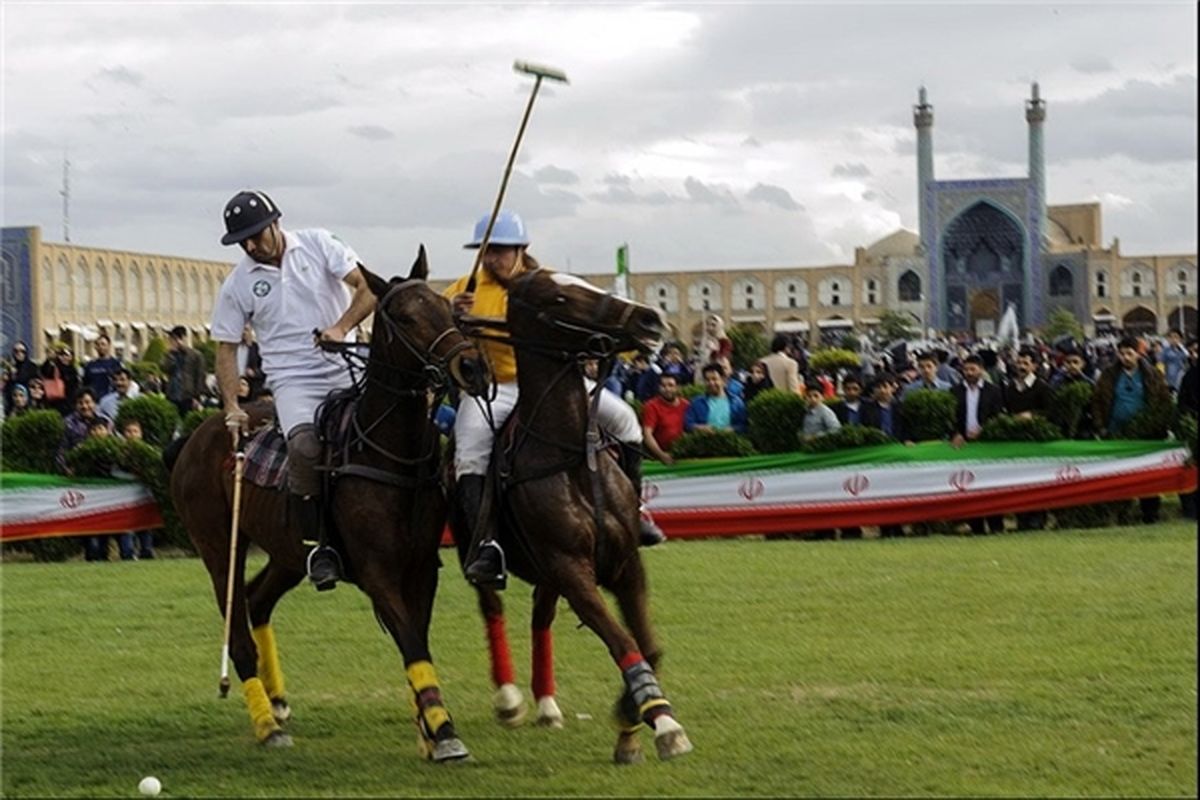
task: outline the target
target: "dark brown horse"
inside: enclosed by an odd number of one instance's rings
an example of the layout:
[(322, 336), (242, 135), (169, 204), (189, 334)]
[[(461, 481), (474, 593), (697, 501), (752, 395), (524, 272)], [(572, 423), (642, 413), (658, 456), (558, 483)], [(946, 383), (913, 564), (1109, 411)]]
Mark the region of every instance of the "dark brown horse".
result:
[[(659, 757), (666, 759), (689, 752), (692, 746), (662, 692), (653, 670), (661, 655), (649, 620), (646, 577), (639, 553), (638, 497), (616, 462), (603, 450), (589, 417), (589, 402), (578, 364), (583, 357), (612, 358), (616, 352), (654, 347), (665, 329), (656, 310), (611, 296), (576, 278), (539, 269), (522, 274), (510, 283), (505, 327), (516, 352), (519, 398), (506, 431), (498, 435), (491, 466), (493, 486), (499, 487), (495, 516), (510, 570), (535, 586), (533, 616), (534, 688), (539, 723), (559, 727), (563, 718), (554, 699), (550, 628), (560, 596), (605, 643), (621, 671), (625, 688), (615, 710), (620, 732), (613, 758), (620, 764), (641, 760), (638, 731), (644, 723), (653, 729)], [(493, 657), (494, 707), (502, 722), (517, 724), (523, 714), (521, 695), (514, 685), (499, 596), (491, 589), (480, 589), (479, 596)], [(452, 511), (451, 522), (461, 554), (470, 537), (469, 528)], [(598, 588), (603, 587), (615, 596), (627, 629), (610, 614)]]
[[(363, 269), (370, 288), (378, 298), (363, 389), (353, 427), (358, 433), (345, 473), (336, 479), (329, 502), (351, 578), (371, 599), (376, 616), (394, 640), (403, 657), (423, 755), (437, 762), (468, 756), (444, 706), (428, 646), (428, 631), (438, 575), (438, 547), (447, 511), (438, 474), (441, 445), (429, 415), (427, 388), (448, 378), (470, 393), (482, 392), (489, 378), (477, 351), (455, 326), (447, 303), (424, 283), (428, 270), (423, 246), (408, 277), (387, 282)], [(287, 523), (285, 491), (243, 486), (229, 648), (259, 743), (287, 747), (292, 741), (279, 724), (291, 716), (269, 617), (278, 600), (305, 577), (305, 550), (297, 533)], [(219, 608), (224, 612), (231, 536), (232, 483), (229, 434), (220, 415), (204, 422), (187, 441), (173, 467), (170, 486), (174, 503), (211, 577)], [(246, 585), (243, 575), (247, 548), (252, 541), (270, 556), (266, 566)], [(269, 421), (274, 408), (267, 402), (249, 406), (251, 430)]]

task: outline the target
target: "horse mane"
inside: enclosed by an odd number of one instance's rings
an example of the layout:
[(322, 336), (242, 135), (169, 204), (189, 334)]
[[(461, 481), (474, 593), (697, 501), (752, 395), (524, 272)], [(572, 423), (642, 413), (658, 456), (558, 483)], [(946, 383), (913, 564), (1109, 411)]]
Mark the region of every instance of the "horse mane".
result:
[(530, 272), (539, 270), (543, 268), (535, 257), (527, 253), (522, 256), (523, 268), (523, 272)]

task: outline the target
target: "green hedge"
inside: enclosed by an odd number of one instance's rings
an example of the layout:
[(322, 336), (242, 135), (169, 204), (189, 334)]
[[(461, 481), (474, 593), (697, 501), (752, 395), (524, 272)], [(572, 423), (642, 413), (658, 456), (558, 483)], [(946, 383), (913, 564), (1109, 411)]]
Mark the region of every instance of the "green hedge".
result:
[(732, 353), (731, 364), (736, 369), (749, 369), (752, 364), (770, 353), (768, 340), (755, 325), (734, 324), (727, 332), (732, 344)]
[(173, 439), (179, 420), (179, 414), (174, 404), (161, 395), (146, 394), (120, 403), (115, 423), (119, 432), (128, 420), (138, 420), (141, 424), (144, 439), (149, 443), (163, 448)]
[(1177, 419), (1174, 430), (1177, 439), (1186, 445), (1189, 449), (1193, 465), (1197, 462), (1196, 452), (1197, 448), (1197, 416), (1189, 414), (1180, 414)]
[(839, 368), (850, 369), (858, 369), (861, 365), (861, 360), (858, 354), (850, 350), (839, 348), (824, 348), (812, 353), (808, 360), (809, 370), (822, 371), (832, 374)]
[(98, 477), (111, 475), (114, 468), (130, 473), (149, 491), (156, 501), (163, 519), (164, 543), (194, 553), (191, 541), (174, 508), (169, 489), (169, 479), (160, 449), (143, 441), (121, 439), (117, 437), (94, 437), (86, 440), (67, 454), (67, 462), (76, 475)]
[(1121, 439), (1146, 440), (1165, 439), (1172, 425), (1175, 409), (1169, 402), (1163, 402), (1146, 406), (1122, 427), (1120, 434), (1115, 437)]
[(1044, 442), (1058, 440), (1063, 438), (1061, 430), (1049, 420), (1036, 414), (1028, 418), (1021, 418), (1000, 413), (982, 426), (979, 437), (980, 441), (1037, 442)]
[(0, 451), (4, 470), (19, 472), (56, 473), (55, 456), (65, 433), (65, 424), (62, 416), (57, 411), (47, 410), (43, 411), (31, 411), (6, 420), (0, 430)]
[(733, 431), (724, 430), (714, 431), (694, 431), (681, 436), (672, 444), (671, 455), (677, 459), (684, 459), (718, 457), (739, 457), (755, 455), (756, 451), (749, 440)]
[(146, 345), (142, 356), (142, 360), (153, 364), (159, 366), (167, 353), (167, 344), (164, 338), (156, 335), (152, 337)]
[(1051, 421), (1059, 427), (1065, 438), (1073, 439), (1077, 437), (1082, 422), (1090, 412), (1095, 387), (1087, 381), (1079, 381), (1074, 383), (1065, 384), (1054, 392), (1049, 414)]
[(222, 409), (205, 407), (188, 412), (184, 417), (181, 424), (180, 435), (185, 437), (191, 435), (202, 422), (211, 416), (223, 413)]
[(134, 379), (140, 384), (144, 383), (150, 376), (162, 380), (163, 374), (160, 365), (156, 363), (142, 360), (133, 362), (128, 365)]
[(796, 434), (800, 431), (806, 411), (805, 399), (797, 394), (781, 389), (768, 389), (759, 393), (749, 405), (747, 410), (749, 439), (760, 453), (777, 453), (797, 450), (799, 445)]
[(842, 427), (836, 432), (802, 442), (799, 449), (804, 452), (813, 453), (822, 453), (843, 449), (856, 448), (895, 443), (895, 439), (878, 429), (854, 424), (849, 424)]
[(930, 389), (914, 389), (905, 396), (900, 406), (901, 417), (909, 437), (915, 441), (936, 440), (948, 437), (954, 429), (956, 406), (956, 400), (949, 391)]

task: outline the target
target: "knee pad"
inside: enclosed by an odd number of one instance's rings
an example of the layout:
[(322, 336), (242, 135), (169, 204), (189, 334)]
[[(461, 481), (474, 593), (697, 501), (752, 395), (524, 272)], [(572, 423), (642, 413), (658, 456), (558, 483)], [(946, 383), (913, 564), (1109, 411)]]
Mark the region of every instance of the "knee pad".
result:
[(301, 424), (290, 431), (287, 439), (289, 488), (294, 493), (307, 496), (320, 494), (320, 482), (316, 468), (320, 459), (322, 448), (315, 426), (308, 424)]

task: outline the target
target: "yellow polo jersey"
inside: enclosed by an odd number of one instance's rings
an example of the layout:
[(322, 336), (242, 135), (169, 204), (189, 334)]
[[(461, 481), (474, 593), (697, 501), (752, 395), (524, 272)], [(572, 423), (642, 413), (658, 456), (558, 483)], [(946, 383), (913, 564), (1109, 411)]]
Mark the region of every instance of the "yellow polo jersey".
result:
[[(470, 313), (474, 316), (505, 319), (507, 311), (507, 290), (493, 278), (485, 268), (479, 268), (477, 275), (476, 286), (474, 294), (474, 305)], [(516, 381), (517, 372), (515, 354), (510, 346), (488, 339), (476, 341), (489, 359), (494, 378), (497, 383), (507, 383)], [(466, 290), (469, 276), (463, 276), (444, 291), (443, 296), (450, 299)]]

